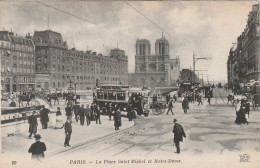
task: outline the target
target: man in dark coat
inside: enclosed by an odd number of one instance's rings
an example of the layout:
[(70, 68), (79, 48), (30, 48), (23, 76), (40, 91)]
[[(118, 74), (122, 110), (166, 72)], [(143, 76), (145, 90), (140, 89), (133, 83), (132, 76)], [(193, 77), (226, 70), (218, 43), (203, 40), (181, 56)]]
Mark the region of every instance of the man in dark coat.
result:
[(109, 116), (109, 120), (111, 120), (112, 111), (111, 110), (110, 103), (106, 103), (106, 107), (107, 115)]
[(186, 97), (185, 96), (182, 102), (182, 109), (184, 110), (184, 114), (187, 114), (187, 110), (189, 109), (189, 103)]
[(64, 145), (64, 147), (69, 146), (70, 148), (70, 146), (69, 142), (71, 137), (72, 131), (71, 117), (67, 117), (67, 121), (65, 122), (63, 126), (65, 130), (65, 136), (66, 134)]
[(170, 96), (168, 95), (166, 95), (166, 102), (167, 106), (170, 100)]
[(122, 124), (121, 119), (121, 113), (120, 109), (119, 109), (115, 111), (114, 118), (114, 122), (115, 130), (119, 130), (119, 128)]
[(32, 153), (32, 159), (35, 159), (41, 161), (42, 158), (43, 160), (44, 156), (44, 151), (46, 151), (46, 147), (45, 143), (41, 142), (40, 143), (41, 136), (42, 135), (39, 134), (35, 135), (35, 138), (36, 142), (32, 144), (28, 151), (30, 153)]
[(83, 125), (84, 125), (85, 117), (85, 109), (83, 104), (82, 104), (78, 111), (80, 118), (80, 124)]
[(132, 104), (128, 104), (127, 109), (127, 116), (130, 122), (131, 120), (132, 122), (133, 116), (133, 111)]
[(100, 110), (101, 110), (99, 105), (96, 105), (94, 108), (94, 109), (96, 112), (96, 124), (99, 124), (97, 123), (101, 124), (101, 120), (100, 117), (101, 113)]
[(28, 137), (31, 138), (31, 137), (33, 133), (35, 137), (35, 134), (36, 136), (38, 123), (37, 120), (37, 116), (35, 115), (36, 111), (35, 112), (34, 110), (32, 115), (28, 117), (29, 129), (29, 133), (30, 133)]
[(74, 115), (75, 115), (75, 119), (78, 123), (78, 121), (80, 114), (80, 106), (77, 102), (73, 107)]
[(65, 109), (66, 115), (67, 117), (71, 117), (72, 115), (72, 110), (71, 105), (72, 104), (68, 103), (66, 108)]
[(49, 120), (49, 116), (48, 116), (50, 112), (50, 110), (44, 107), (43, 107), (40, 113), (40, 117), (42, 125), (42, 126), (43, 129), (47, 129)]
[(173, 120), (174, 124), (173, 130), (174, 136), (174, 142), (176, 146), (177, 150), (177, 153), (180, 153), (180, 146), (179, 142), (182, 141), (183, 141), (183, 137), (187, 138), (186, 137), (186, 135), (183, 128), (180, 124), (178, 124), (176, 119)]
[(173, 116), (174, 114), (172, 110), (173, 106), (173, 105), (172, 101), (173, 102), (171, 99), (168, 105), (168, 108), (167, 114), (168, 116), (170, 110), (172, 114)]
[(86, 105), (85, 114), (86, 118), (87, 126), (90, 125), (91, 117), (91, 112), (88, 104)]

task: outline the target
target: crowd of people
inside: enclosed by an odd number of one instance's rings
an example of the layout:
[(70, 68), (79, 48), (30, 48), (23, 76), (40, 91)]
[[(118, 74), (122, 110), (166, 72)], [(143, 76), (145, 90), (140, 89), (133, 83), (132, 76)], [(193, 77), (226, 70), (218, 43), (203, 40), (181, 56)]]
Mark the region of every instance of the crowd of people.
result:
[[(97, 103), (94, 98), (93, 104), (92, 102), (91, 105), (86, 105), (76, 102), (75, 104), (71, 103), (68, 103), (65, 109), (65, 114), (67, 118), (66, 122), (56, 127), (57, 128), (64, 128), (65, 132), (65, 138), (64, 145), (65, 147), (70, 146), (70, 140), (72, 132), (72, 120), (74, 116), (76, 122), (83, 126), (86, 124), (88, 127), (93, 121), (97, 124), (102, 124), (101, 118), (101, 114), (108, 116), (108, 120), (114, 120), (114, 127), (116, 131), (119, 130), (122, 125), (121, 114), (122, 108), (119, 104), (115, 103), (108, 103), (101, 104)], [(237, 101), (236, 106), (236, 115), (235, 124), (248, 124), (247, 118), (249, 118), (250, 108), (250, 104), (246, 99), (242, 99)], [(129, 98), (128, 104), (125, 110), (127, 111), (127, 116), (130, 122), (134, 117), (134, 109), (139, 109), (143, 110), (142, 105), (143, 107), (142, 100), (143, 99), (142, 94), (132, 93)], [(192, 102), (198, 102), (198, 105), (203, 105), (203, 101), (202, 97), (203, 95), (199, 92), (195, 92), (195, 97), (192, 92), (187, 92), (183, 94), (181, 106), (185, 115), (187, 114), (189, 109), (189, 104)], [(33, 153), (33, 149), (36, 144), (41, 145), (42, 151), (46, 150), (46, 147), (38, 142), (41, 137), (37, 132), (37, 125), (38, 127), (36, 112), (34, 111), (32, 115), (28, 117), (29, 127), (29, 138), (31, 138), (32, 134), (36, 137), (36, 141), (35, 145), (30, 148), (29, 152)], [(174, 126), (173, 130), (174, 136), (174, 142), (177, 149), (177, 153), (180, 153), (180, 147), (179, 142), (183, 141), (183, 137), (186, 137), (184, 130), (180, 124), (174, 118)], [(40, 111), (40, 120), (42, 125), (42, 129), (47, 129), (49, 120), (48, 115), (51, 112), (47, 109), (43, 107)], [(174, 116), (173, 109), (174, 103), (178, 101), (176, 95), (171, 96), (166, 94), (166, 107), (168, 108), (167, 115), (171, 112)], [(229, 94), (227, 103), (231, 102), (232, 104), (234, 101), (234, 95)], [(158, 99), (158, 95), (153, 95), (152, 101), (156, 102)], [(61, 111), (58, 106), (56, 114), (58, 116), (62, 115)], [(142, 115), (142, 111), (136, 111)], [(45, 156), (41, 152), (40, 156)], [(208, 100), (209, 105), (211, 100)]]

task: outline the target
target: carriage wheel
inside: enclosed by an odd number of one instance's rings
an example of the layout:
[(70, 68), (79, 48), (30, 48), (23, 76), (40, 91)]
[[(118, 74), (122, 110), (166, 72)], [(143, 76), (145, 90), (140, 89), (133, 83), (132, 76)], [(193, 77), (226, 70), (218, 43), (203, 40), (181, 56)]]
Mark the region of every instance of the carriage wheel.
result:
[(158, 115), (162, 113), (163, 108), (158, 104), (154, 104), (152, 107), (152, 110), (153, 114)]
[(137, 110), (136, 112), (136, 110), (132, 110), (132, 114), (133, 114), (132, 118), (135, 119), (136, 119)]
[(161, 112), (159, 113), (162, 114), (165, 112), (165, 108), (162, 108)]
[(146, 118), (149, 114), (149, 110), (150, 110), (148, 105), (146, 105), (148, 104), (144, 105), (143, 112), (144, 110), (144, 115)]

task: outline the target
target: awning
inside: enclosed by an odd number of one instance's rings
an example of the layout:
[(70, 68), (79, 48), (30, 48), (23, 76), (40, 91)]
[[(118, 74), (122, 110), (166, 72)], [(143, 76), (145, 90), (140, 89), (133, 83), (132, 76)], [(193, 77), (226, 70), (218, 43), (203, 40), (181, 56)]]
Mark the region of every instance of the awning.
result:
[(154, 94), (165, 95), (173, 91), (175, 91), (179, 90), (179, 87), (158, 87), (160, 88), (155, 88)]

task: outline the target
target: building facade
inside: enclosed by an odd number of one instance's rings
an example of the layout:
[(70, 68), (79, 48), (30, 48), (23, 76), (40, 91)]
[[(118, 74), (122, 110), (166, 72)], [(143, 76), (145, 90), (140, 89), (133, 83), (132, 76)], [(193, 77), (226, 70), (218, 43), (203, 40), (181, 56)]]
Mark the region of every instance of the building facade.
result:
[(260, 79), (260, 37), (260, 31), (259, 4), (255, 4), (257, 5), (253, 5), (252, 10), (248, 15), (248, 18), (246, 27), (243, 32), (237, 39), (237, 43), (230, 49), (227, 63), (227, 67), (228, 83), (230, 87), (248, 83), (251, 80), (256, 80), (256, 81)]
[(14, 35), (14, 32), (4, 31), (0, 31), (0, 45), (1, 67), (1, 82), (2, 92), (14, 92), (34, 90), (35, 84), (35, 46), (31, 36), (29, 34), (25, 37)]
[(72, 80), (74, 85), (73, 85), (77, 90), (81, 90), (90, 89), (98, 85), (121, 85), (127, 84), (128, 58), (123, 50), (117, 49), (112, 49), (109, 56), (103, 56), (100, 54), (96, 54), (96, 52), (86, 51), (87, 52), (76, 50), (75, 48), (69, 49), (67, 43), (63, 39), (60, 33), (54, 32), (50, 30), (44, 31), (35, 31), (33, 39), (35, 43), (36, 63), (36, 87), (38, 90), (45, 89), (51, 90), (62, 89), (67, 89), (69, 85), (69, 81)]
[(155, 53), (153, 56), (151, 53), (151, 46), (149, 41), (145, 39), (137, 39), (136, 44), (135, 67), (135, 73), (128, 76), (132, 79), (130, 85), (139, 86), (143, 86), (145, 85), (153, 87), (158, 86), (167, 86), (174, 85), (179, 77), (180, 67), (180, 62), (179, 58), (171, 59), (169, 53), (169, 44), (168, 40), (164, 37), (156, 40), (155, 45)]

